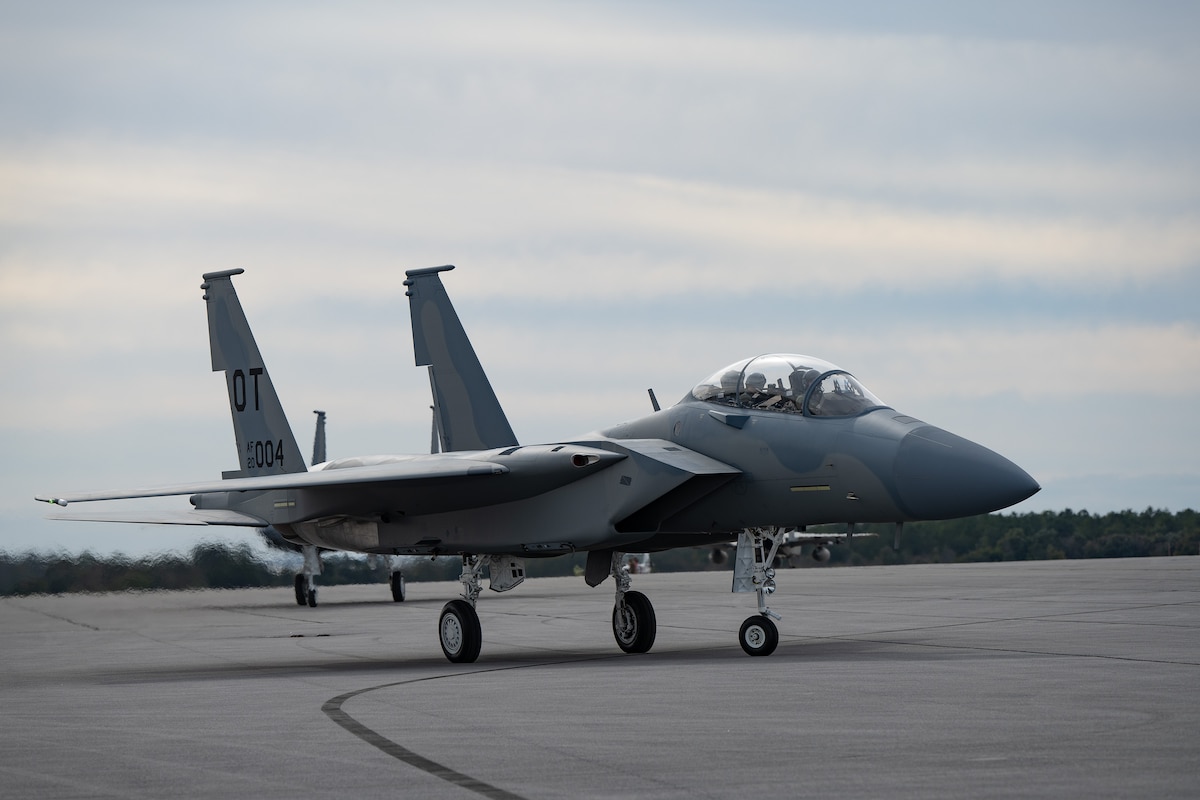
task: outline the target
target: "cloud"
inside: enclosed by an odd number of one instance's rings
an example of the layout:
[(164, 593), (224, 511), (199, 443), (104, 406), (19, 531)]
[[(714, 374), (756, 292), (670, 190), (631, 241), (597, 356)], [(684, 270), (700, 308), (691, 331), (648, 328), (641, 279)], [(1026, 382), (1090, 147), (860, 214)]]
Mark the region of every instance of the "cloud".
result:
[[(482, 163), (364, 162), (277, 152), (63, 145), (0, 160), (0, 180), (8, 186), (0, 220), (20, 233), (0, 260), (0, 301), (12, 307), (82, 305), (105, 280), (122, 279), (136, 293), (144, 280), (167, 269), (203, 272), (233, 263), (286, 265), (294, 280), (273, 290), (282, 301), (338, 264), (354, 261), (356, 270), (341, 273), (334, 293), (363, 296), (399, 267), (427, 265), (419, 254), (438, 262), (455, 253), (485, 254), (489, 272), (476, 277), (466, 291), (546, 297), (614, 299), (636, 283), (640, 295), (726, 291), (736, 268), (736, 291), (939, 287), (985, 278), (1034, 285), (1150, 282), (1200, 264), (1200, 220), (1188, 209), (1169, 215), (997, 212), (968, 206), (951, 211), (861, 198), (851, 200), (794, 190), (716, 184), (642, 175)], [(1076, 167), (1079, 184), (1112, 186), (1122, 175), (1104, 167), (1094, 175)], [(71, 240), (55, 241), (54, 231), (71, 231)], [(518, 283), (507, 277), (518, 272), (528, 277)], [(280, 244), (281, 235), (303, 246)]]
[(0, 38), (0, 342), (2, 434), (12, 447), (8, 486), (61, 474), (85, 479), (96, 464), (114, 485), (231, 467), (223, 386), (209, 370), (200, 274), (241, 265), (237, 286), (301, 442), (311, 434), (311, 408), (327, 408), (336, 453), (423, 449), (428, 444), (428, 381), (412, 364), (402, 270), (456, 262), (446, 283), (522, 439), (554, 439), (644, 413), (650, 385), (669, 403), (719, 366), (756, 353), (791, 349), (839, 362), (896, 407), (990, 444), (1067, 486), (1075, 474), (1176, 476), (1196, 474), (1184, 409), (1200, 395), (1200, 336), (1189, 300), (1200, 288), (1200, 113), (1192, 100), (1200, 56), (1186, 35), (1196, 14), (1165, 5), (1132, 11), (1116, 5), (977, 9), (939, 3), (842, 9), (756, 3), (731, 13), (723, 6), (357, 4), (351, 9), (260, 2), (200, 7), (74, 4), (68, 14), (34, 5), (6, 10)]

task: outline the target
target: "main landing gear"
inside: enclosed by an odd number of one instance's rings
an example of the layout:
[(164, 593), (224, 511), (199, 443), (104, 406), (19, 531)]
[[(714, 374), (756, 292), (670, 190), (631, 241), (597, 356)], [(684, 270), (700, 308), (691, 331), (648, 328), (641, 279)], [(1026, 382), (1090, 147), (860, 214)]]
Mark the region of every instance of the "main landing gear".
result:
[(475, 606), (481, 590), (480, 577), (485, 562), (479, 556), (467, 555), (462, 557), (463, 567), (460, 577), (464, 590), (462, 598), (449, 601), (443, 608), (439, 620), (439, 636), (441, 647), (447, 659), (453, 663), (472, 663), (477, 659), (481, 649), (482, 639), (481, 627)]
[(775, 571), (771, 566), (785, 537), (785, 531), (778, 528), (753, 528), (742, 531), (739, 535), (734, 569), (733, 592), (756, 592), (759, 613), (746, 619), (739, 630), (739, 643), (744, 651), (750, 656), (767, 656), (774, 652), (779, 642), (778, 630), (773, 620), (782, 619), (779, 615), (771, 611), (766, 604), (766, 596), (776, 592)]
[(656, 637), (656, 617), (652, 604), (644, 594), (630, 590), (631, 581), (629, 572), (623, 566), (623, 554), (614, 551), (612, 555), (611, 573), (616, 583), (616, 598), (612, 619), (613, 634), (619, 647), (626, 653), (644, 653), (649, 651), (653, 645)]
[[(317, 593), (316, 576), (322, 573), (321, 549), (313, 545), (304, 545), (302, 549), (304, 560), (302, 572), (296, 575), (294, 582), (295, 598), (298, 605), (313, 607), (317, 606)], [(384, 555), (389, 569), (389, 586), (393, 602), (404, 602), (406, 594), (406, 583), (399, 565), (399, 557)], [(370, 567), (374, 568), (373, 560)]]
[(461, 598), (449, 601), (443, 608), (439, 620), (439, 639), (443, 652), (448, 660), (454, 663), (471, 663), (477, 660), (481, 649), (482, 639), (481, 627), (475, 605), (481, 592), (481, 574), (486, 565), (489, 570), (489, 588), (498, 592), (508, 591), (523, 582), (525, 575), (524, 559), (507, 556), (491, 556), (485, 559), (477, 555), (464, 555), (462, 559), (463, 567), (459, 580), (464, 586)]
[(317, 589), (315, 579), (321, 572), (322, 568), (319, 548), (313, 545), (303, 545), (303, 552), (304, 562), (303, 571), (295, 576), (294, 586), (296, 602), (301, 606), (315, 607), (317, 603)]

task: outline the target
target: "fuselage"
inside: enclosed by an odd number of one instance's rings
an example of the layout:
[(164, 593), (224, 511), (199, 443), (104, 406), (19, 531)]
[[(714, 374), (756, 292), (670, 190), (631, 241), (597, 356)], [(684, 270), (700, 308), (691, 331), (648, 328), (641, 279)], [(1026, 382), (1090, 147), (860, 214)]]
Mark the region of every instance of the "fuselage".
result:
[[(476, 502), (460, 501), (454, 511), (390, 508), (381, 497), (378, 516), (363, 519), (334, 515), (291, 525), (297, 540), (332, 548), (403, 553), (511, 552), (547, 556), (604, 546), (656, 548), (728, 538), (747, 527), (794, 527), (827, 523), (898, 522), (966, 516), (1004, 508), (1037, 492), (1037, 483), (1015, 464), (984, 447), (883, 406), (852, 417), (819, 418), (748, 409), (716, 409), (703, 401), (687, 400), (672, 407), (580, 439), (575, 445), (622, 455), (621, 459), (589, 467), (579, 479), (545, 487), (533, 473), (559, 456), (551, 444), (461, 455), (509, 466), (510, 474), (480, 478), (478, 487), (463, 486), (463, 495), (476, 494)], [(673, 445), (734, 469), (702, 475), (682, 474), (659, 461)], [(489, 482), (529, 481), (526, 497), (489, 504)], [(660, 499), (674, 496), (677, 508)]]
[[(297, 541), (333, 548), (410, 554), (499, 553), (541, 556), (596, 549), (658, 549), (727, 539), (746, 528), (799, 527), (818, 524), (900, 522), (968, 516), (1001, 509), (1031, 496), (1040, 487), (1025, 471), (992, 450), (887, 407), (843, 369), (806, 355), (768, 355), (745, 360), (715, 373), (672, 407), (566, 443), (511, 447), (412, 458), (460, 457), (503, 467), (502, 474), (482, 475), (474, 482), (394, 501), (382, 485), (366, 501), (375, 513), (337, 514), (340, 493), (326, 488), (290, 494), (289, 504), (272, 522)], [(344, 463), (325, 468), (354, 468)]]
[(703, 401), (687, 400), (671, 408), (602, 432), (611, 439), (660, 437), (738, 468), (741, 475), (669, 520), (664, 531), (735, 531), (745, 527), (798, 526), (828, 523), (897, 522), (951, 518), (991, 512), (1019, 502), (1038, 490), (1038, 484), (1016, 464), (986, 448), (882, 405), (852, 417), (817, 417), (780, 414), (748, 408), (718, 409)]

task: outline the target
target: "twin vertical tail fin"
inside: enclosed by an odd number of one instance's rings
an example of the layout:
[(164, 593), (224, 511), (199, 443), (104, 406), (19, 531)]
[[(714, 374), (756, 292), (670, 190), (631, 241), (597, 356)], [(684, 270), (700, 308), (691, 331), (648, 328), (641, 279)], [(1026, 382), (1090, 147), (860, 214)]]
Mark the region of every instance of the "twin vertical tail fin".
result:
[(326, 450), (326, 435), (325, 431), (326, 421), (326, 411), (314, 410), (313, 414), (317, 415), (317, 419), (314, 438), (314, 443), (313, 454), (311, 463), (313, 466), (327, 461)]
[(517, 440), (439, 277), (439, 273), (453, 269), (453, 265), (406, 271), (406, 273), (416, 364), (429, 366), (434, 400), (435, 429), (443, 452), (492, 449), (517, 445)]
[(286, 418), (230, 278), (242, 273), (242, 268), (203, 274), (208, 319), (213, 372), (224, 371), (238, 453), (239, 470), (223, 473), (224, 478), (264, 476), (307, 471), (305, 463)]

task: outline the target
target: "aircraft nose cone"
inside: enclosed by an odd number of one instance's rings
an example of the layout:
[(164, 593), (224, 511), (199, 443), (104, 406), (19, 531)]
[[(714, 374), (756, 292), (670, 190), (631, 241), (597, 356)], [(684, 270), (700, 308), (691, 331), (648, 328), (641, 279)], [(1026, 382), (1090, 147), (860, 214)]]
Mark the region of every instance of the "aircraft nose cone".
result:
[(980, 514), (1004, 508), (1024, 500), (1041, 489), (1029, 474), (1012, 462), (987, 448), (934, 426), (925, 426), (912, 431), (901, 440), (894, 465), (896, 486), (901, 506), (916, 519), (945, 519)]

